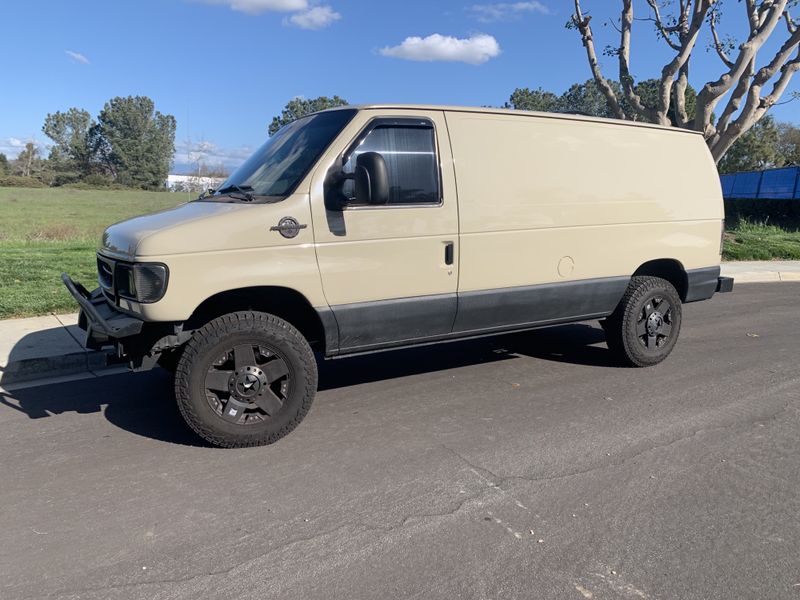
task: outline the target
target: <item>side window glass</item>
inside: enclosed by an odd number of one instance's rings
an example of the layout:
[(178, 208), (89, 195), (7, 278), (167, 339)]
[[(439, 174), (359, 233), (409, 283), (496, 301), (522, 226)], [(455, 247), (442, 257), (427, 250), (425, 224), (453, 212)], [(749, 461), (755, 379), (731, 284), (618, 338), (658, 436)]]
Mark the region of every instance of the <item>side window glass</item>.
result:
[[(440, 196), (434, 132), (433, 127), (417, 126), (379, 125), (372, 130), (358, 147), (352, 152), (344, 166), (344, 172), (353, 173), (359, 153), (376, 152), (382, 155), (386, 163), (390, 186), (389, 205), (439, 203)], [(352, 180), (347, 180), (342, 190), (345, 197), (354, 202), (354, 184)]]

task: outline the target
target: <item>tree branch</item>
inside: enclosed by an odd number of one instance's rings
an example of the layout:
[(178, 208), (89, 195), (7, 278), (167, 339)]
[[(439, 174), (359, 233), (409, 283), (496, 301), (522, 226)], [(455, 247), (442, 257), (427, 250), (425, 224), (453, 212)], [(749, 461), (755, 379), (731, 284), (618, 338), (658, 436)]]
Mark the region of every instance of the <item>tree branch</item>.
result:
[(686, 109), (686, 98), (685, 96), (688, 85), (688, 77), (689, 67), (688, 61), (681, 67), (678, 79), (674, 84), (673, 91), (676, 120), (676, 126), (683, 128), (688, 128), (689, 124), (689, 118)]
[(698, 0), (694, 6), (694, 13), (689, 23), (685, 22), (688, 15), (682, 15), (683, 28), (681, 34), (681, 48), (672, 61), (663, 67), (659, 88), (659, 94), (657, 110), (665, 124), (669, 124), (668, 114), (674, 78), (688, 62), (695, 46), (704, 21), (709, 10), (716, 0)]
[(672, 26), (665, 26), (663, 22), (658, 4), (658, 0), (647, 0), (647, 1), (653, 12), (654, 17), (650, 19), (654, 22), (657, 29), (665, 41), (673, 50), (678, 51), (680, 48), (679, 44), (670, 39), (672, 35), (680, 30), (680, 24)]
[(713, 145), (719, 140), (720, 134), (726, 130), (731, 118), (738, 110), (750, 87), (750, 81), (755, 71), (755, 56), (748, 64), (732, 93), (730, 98), (715, 128), (713, 136), (708, 141)]
[(622, 0), (621, 27), (620, 47), (618, 51), (620, 82), (626, 98), (635, 111), (649, 121), (657, 123), (662, 121), (660, 114), (655, 110), (645, 106), (640, 97), (635, 91), (634, 81), (630, 73), (630, 54), (631, 32), (633, 20), (633, 0)]
[(596, 52), (594, 46), (592, 30), (590, 24), (591, 16), (584, 16), (581, 9), (580, 0), (575, 0), (575, 13), (572, 17), (572, 24), (577, 28), (581, 35), (583, 44), (586, 49), (587, 57), (593, 76), (598, 87), (605, 97), (608, 104), (615, 116), (620, 119), (625, 119), (626, 116), (612, 87), (602, 74), (597, 58)]
[(783, 14), (786, 22), (787, 28), (790, 34), (795, 33), (800, 26), (791, 16), (787, 9)]
[(714, 109), (724, 94), (728, 92), (741, 77), (750, 62), (772, 33), (786, 6), (788, 0), (764, 0), (760, 5), (756, 6), (756, 0), (745, 0), (751, 25), (751, 31), (747, 41), (742, 44), (738, 55), (732, 67), (715, 81), (706, 83), (698, 96), (694, 128), (705, 133), (707, 139), (716, 132), (711, 124), (711, 118)]
[(756, 0), (745, 0), (745, 4), (750, 27), (751, 34), (757, 30), (759, 26), (759, 19)]
[[(780, 97), (786, 89), (794, 74), (800, 67), (800, 28), (798, 28), (784, 43), (769, 63), (756, 72), (747, 91), (745, 105), (738, 117), (728, 125), (728, 121), (738, 105), (729, 112), (726, 108), (725, 120), (721, 119), (718, 128), (718, 137), (712, 141), (711, 148), (715, 158), (721, 157), (738, 137), (749, 129), (764, 116)], [(774, 84), (771, 91), (767, 96), (761, 97), (761, 90), (780, 70), (780, 75)], [(788, 60), (796, 49), (798, 53), (794, 59)]]
[(729, 69), (733, 68), (734, 64), (730, 59), (724, 49), (718, 34), (716, 26), (719, 17), (716, 8), (709, 16), (709, 23), (712, 36), (713, 44), (717, 54), (722, 61)]

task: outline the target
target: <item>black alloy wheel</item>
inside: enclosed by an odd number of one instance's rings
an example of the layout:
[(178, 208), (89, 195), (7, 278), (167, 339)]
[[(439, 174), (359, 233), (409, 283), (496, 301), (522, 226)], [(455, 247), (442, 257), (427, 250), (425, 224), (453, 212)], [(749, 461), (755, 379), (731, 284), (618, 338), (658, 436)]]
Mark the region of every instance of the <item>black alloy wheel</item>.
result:
[(261, 344), (243, 343), (235, 346), (224, 352), (220, 358), (212, 363), (205, 376), (206, 399), (217, 415), (228, 422), (240, 425), (252, 425), (267, 420), (280, 411), (287, 399), (291, 390), (292, 380), (289, 363), (273, 348), (268, 348)]

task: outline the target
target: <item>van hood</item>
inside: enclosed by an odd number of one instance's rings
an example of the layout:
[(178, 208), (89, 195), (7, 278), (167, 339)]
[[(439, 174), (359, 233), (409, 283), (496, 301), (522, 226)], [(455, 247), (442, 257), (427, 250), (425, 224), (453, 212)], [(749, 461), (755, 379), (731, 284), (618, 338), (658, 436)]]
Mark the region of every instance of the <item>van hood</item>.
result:
[(261, 216), (276, 209), (273, 205), (212, 202), (196, 201), (180, 205), (174, 208), (122, 221), (107, 228), (102, 237), (101, 252), (112, 257), (125, 260), (144, 257), (253, 247), (264, 242), (263, 218), (253, 218), (254, 214)]

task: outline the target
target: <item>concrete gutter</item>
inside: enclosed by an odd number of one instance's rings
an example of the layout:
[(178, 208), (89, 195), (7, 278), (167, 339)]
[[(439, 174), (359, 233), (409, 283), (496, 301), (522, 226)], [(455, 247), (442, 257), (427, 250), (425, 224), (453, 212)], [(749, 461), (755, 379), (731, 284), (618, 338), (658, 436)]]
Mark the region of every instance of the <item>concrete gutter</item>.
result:
[[(5, 388), (14, 387), (22, 383), (62, 377), (85, 375), (91, 376), (120, 371), (120, 365), (108, 365), (109, 352), (87, 351), (83, 346), (84, 332), (77, 327), (78, 314), (63, 315), (51, 315), (21, 319), (0, 320), (0, 384)], [(734, 277), (736, 285), (748, 283), (800, 281), (800, 261), (723, 262), (722, 275)]]

